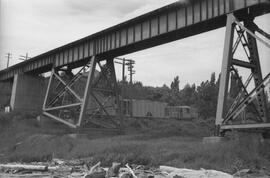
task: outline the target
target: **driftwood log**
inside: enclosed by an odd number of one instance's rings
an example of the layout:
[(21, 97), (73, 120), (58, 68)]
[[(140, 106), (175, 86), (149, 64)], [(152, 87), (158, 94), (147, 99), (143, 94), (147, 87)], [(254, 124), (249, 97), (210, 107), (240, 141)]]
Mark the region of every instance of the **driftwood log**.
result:
[(17, 169), (24, 170), (39, 171), (46, 171), (48, 170), (48, 166), (40, 165), (32, 165), (16, 164), (0, 164), (0, 169), (12, 169), (16, 170)]

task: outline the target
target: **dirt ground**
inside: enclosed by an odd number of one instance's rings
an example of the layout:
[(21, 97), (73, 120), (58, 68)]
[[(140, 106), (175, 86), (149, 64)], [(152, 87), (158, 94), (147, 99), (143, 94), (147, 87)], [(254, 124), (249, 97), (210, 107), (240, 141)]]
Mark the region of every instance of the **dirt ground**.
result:
[(202, 168), (219, 170), (229, 173), (234, 173), (242, 169), (249, 169), (256, 173), (262, 171), (266, 172), (270, 171), (270, 143), (267, 141), (262, 142), (256, 141), (251, 141), (249, 137), (240, 140), (236, 139), (231, 139), (223, 143), (215, 145), (206, 145), (202, 143), (202, 137), (211, 135), (213, 130), (213, 124), (208, 122), (199, 120), (187, 121), (156, 119), (147, 119), (141, 120), (131, 119), (126, 122), (126, 135), (118, 135), (117, 133), (91, 130), (76, 134), (61, 124), (48, 120), (37, 122), (35, 115), (17, 113), (13, 113), (8, 115), (0, 114), (0, 162), (25, 162), (48, 161), (54, 158), (66, 159), (89, 158), (94, 162), (101, 161), (103, 166), (108, 166), (115, 161), (123, 163), (128, 163), (151, 166), (167, 165), (181, 168), (198, 169)]

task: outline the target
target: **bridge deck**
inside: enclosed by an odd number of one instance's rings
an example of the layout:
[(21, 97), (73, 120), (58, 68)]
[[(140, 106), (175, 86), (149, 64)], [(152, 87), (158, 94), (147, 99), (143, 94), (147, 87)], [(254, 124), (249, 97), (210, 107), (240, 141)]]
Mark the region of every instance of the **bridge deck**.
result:
[(247, 12), (251, 12), (251, 16), (255, 17), (261, 15), (270, 11), (270, 0), (190, 0), (186, 3), (177, 2), (138, 17), (105, 30), (68, 44), (45, 53), (1, 71), (0, 72), (0, 81), (10, 79), (16, 74), (21, 73), (31, 73), (38, 74), (49, 71), (53, 65), (57, 67), (68, 65), (73, 68), (83, 65), (87, 59), (94, 55), (105, 57), (114, 57), (134, 52), (155, 46), (173, 41), (198, 34), (225, 26), (226, 18), (226, 14), (232, 12), (236, 13), (239, 19), (243, 19)]

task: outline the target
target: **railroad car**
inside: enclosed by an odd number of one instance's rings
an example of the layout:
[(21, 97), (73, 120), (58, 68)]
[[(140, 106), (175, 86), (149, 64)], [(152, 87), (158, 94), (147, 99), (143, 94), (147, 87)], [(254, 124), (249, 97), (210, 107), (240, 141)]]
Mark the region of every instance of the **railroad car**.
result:
[(168, 106), (168, 104), (164, 102), (153, 101), (147, 100), (137, 100), (133, 99), (129, 100), (125, 99), (123, 103), (123, 113), (125, 116), (141, 118), (149, 117), (156, 118), (163, 118), (188, 119), (197, 118), (198, 115), (196, 109), (193, 108), (189, 106)]
[(190, 119), (197, 118), (198, 116), (197, 111), (196, 109), (189, 106), (166, 106), (165, 111), (165, 117), (167, 118), (184, 119)]

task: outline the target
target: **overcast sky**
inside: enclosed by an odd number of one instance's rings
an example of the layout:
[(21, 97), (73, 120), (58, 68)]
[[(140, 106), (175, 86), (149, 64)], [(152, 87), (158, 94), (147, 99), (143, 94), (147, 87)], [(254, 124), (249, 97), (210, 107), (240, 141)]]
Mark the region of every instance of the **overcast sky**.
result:
[[(60, 46), (104, 29), (111, 26), (176, 1), (174, 0), (92, 0), (0, 0), (1, 4), (0, 17), (0, 69), (5, 68), (6, 64), (5, 53), (12, 52), (12, 57), (11, 66), (19, 62), (19, 55), (25, 55), (26, 51), (32, 57)], [(167, 44), (157, 47), (124, 56), (124, 57), (134, 59), (136, 63), (135, 67), (136, 73), (134, 77), (135, 81), (142, 81), (145, 85), (158, 86), (165, 84), (169, 85), (175, 76), (179, 75), (181, 88), (187, 83), (194, 83), (199, 84), (201, 81), (209, 79), (212, 72), (220, 73), (224, 39), (225, 29), (222, 28), (217, 30)], [(270, 50), (259, 43), (263, 73), (265, 74), (269, 72), (270, 60)], [(261, 25), (264, 30), (270, 33), (269, 15), (265, 15), (256, 19), (257, 24)], [(118, 66), (118, 76), (121, 70)], [(240, 51), (239, 56), (243, 56)]]

